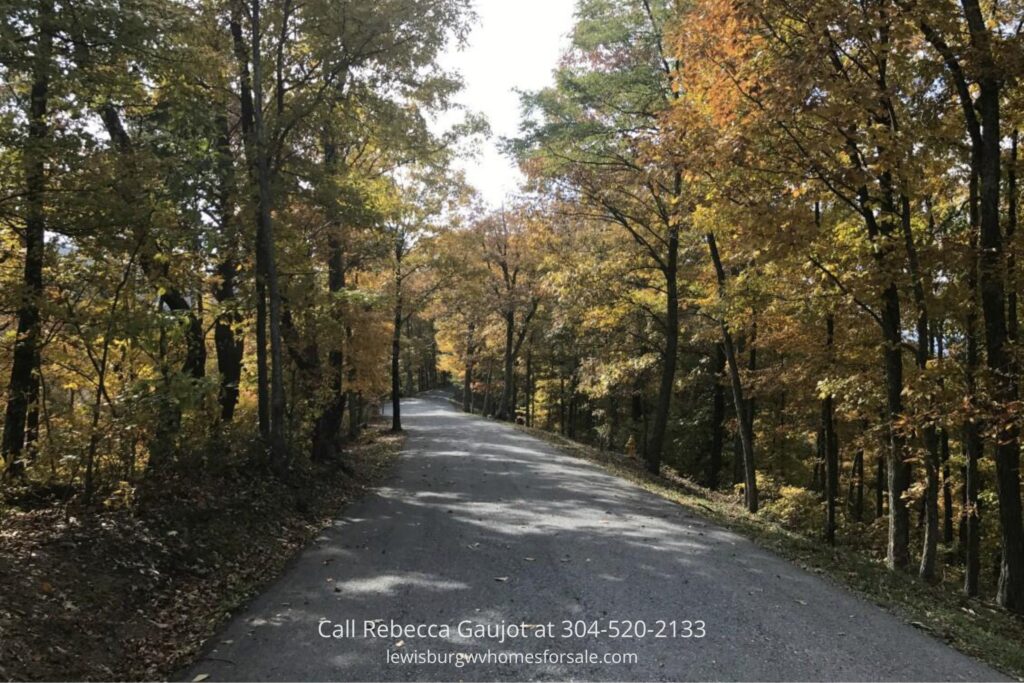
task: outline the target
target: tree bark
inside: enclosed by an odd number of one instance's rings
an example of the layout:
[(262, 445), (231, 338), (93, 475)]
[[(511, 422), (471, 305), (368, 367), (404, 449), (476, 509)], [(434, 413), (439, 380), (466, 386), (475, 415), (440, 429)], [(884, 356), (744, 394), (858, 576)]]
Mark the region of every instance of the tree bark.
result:
[(980, 541), (979, 478), (978, 463), (983, 455), (982, 426), (979, 422), (977, 400), (977, 377), (979, 366), (980, 345), (978, 339), (978, 317), (977, 313), (978, 279), (977, 240), (974, 228), (979, 222), (978, 183), (977, 166), (972, 169), (969, 193), (970, 222), (972, 227), (969, 249), (973, 256), (967, 277), (968, 302), (964, 328), (966, 347), (964, 368), (967, 406), (970, 412), (965, 419), (963, 427), (963, 437), (966, 462), (964, 470), (964, 505), (962, 526), (964, 538), (965, 571), (964, 592), (969, 598), (979, 594), (980, 564)]
[(402, 289), (404, 276), (402, 266), (405, 250), (404, 235), (398, 234), (395, 239), (393, 255), (395, 260), (394, 265), (393, 283), (395, 290), (391, 352), (391, 378), (392, 426), (392, 432), (398, 432), (402, 431), (400, 409), (401, 386), (400, 363), (402, 327), (404, 318)]
[[(259, 194), (256, 176), (256, 149), (254, 131), (254, 106), (252, 90), (252, 80), (249, 67), (249, 50), (245, 42), (242, 26), (242, 20), (244, 0), (234, 0), (229, 25), (234, 53), (238, 69), (240, 109), (240, 122), (250, 184), (255, 205), (259, 205)], [(255, 243), (255, 282), (256, 316), (255, 323), (257, 382), (257, 413), (260, 436), (266, 444), (270, 439), (270, 398), (266, 332), (267, 328), (266, 295), (263, 260), (262, 233), (257, 227)]]
[(464, 412), (472, 413), (472, 385), (475, 345), (474, 335), (475, 333), (475, 324), (470, 322), (467, 329), (466, 342), (466, 353), (463, 385), (462, 408)]
[(1007, 329), (1008, 339), (1014, 343), (1018, 341), (1019, 331), (1016, 257), (1016, 239), (1015, 235), (1018, 221), (1018, 203), (1017, 180), (1018, 146), (1019, 130), (1012, 130), (1007, 168), (1007, 203), (1006, 238), (1006, 280), (1007, 302)]
[[(972, 151), (971, 164), (979, 185), (977, 194), (979, 254), (978, 280), (985, 333), (986, 363), (991, 381), (990, 396), (997, 406), (1009, 406), (1015, 404), (1019, 393), (1016, 363), (1008, 347), (1009, 335), (1006, 306), (1004, 248), (1000, 222), (1001, 148), (1001, 120), (1000, 103), (1005, 75), (995, 57), (990, 29), (978, 0), (960, 0), (970, 39), (971, 54), (976, 76), (973, 91), (956, 56), (938, 33), (924, 22), (920, 24), (925, 36), (942, 55), (959, 96)], [(997, 425), (994, 449), (1001, 534), (1002, 560), (997, 596), (999, 604), (1014, 612), (1024, 613), (1024, 523), (1022, 519), (1020, 484), (1020, 449), (1019, 430), (1013, 422)]]
[(15, 340), (0, 454), (5, 463), (7, 476), (21, 476), (25, 469), (23, 454), (26, 437), (26, 423), (31, 403), (38, 392), (41, 332), (40, 301), (43, 295), (43, 269), (46, 231), (45, 196), (47, 183), (45, 147), (49, 133), (47, 121), (53, 38), (52, 22), (54, 10), (52, 0), (39, 2), (28, 117), (28, 139), (24, 148), (25, 198), (25, 254), (22, 291), (17, 313), (17, 335)]
[(533, 381), (534, 383), (532, 360), (532, 342), (531, 346), (527, 348), (526, 359), (526, 363), (525, 392), (526, 396), (525, 403), (525, 423), (527, 427), (532, 427), (533, 417), (533, 400), (534, 390)]
[(885, 513), (885, 492), (887, 487), (886, 456), (884, 452), (879, 454), (876, 460), (875, 504), (875, 518), (881, 518)]
[(855, 453), (852, 468), (852, 475), (850, 485), (849, 506), (853, 520), (859, 522), (863, 521), (864, 509), (864, 452), (863, 448), (859, 448)]
[(722, 465), (722, 457), (724, 444), (725, 394), (722, 382), (722, 375), (725, 369), (725, 353), (721, 343), (716, 343), (714, 346), (712, 371), (713, 383), (712, 414), (712, 438), (705, 484), (712, 490), (716, 490), (719, 485), (719, 475)]
[[(887, 414), (886, 419), (889, 431), (889, 460), (887, 469), (889, 494), (889, 526), (887, 548), (887, 566), (891, 569), (904, 569), (910, 564), (909, 538), (910, 534), (910, 516), (904, 496), (910, 485), (910, 464), (906, 457), (905, 439), (897, 427), (903, 411), (902, 395), (903, 389), (902, 329), (899, 289), (893, 273), (889, 272), (894, 266), (890, 261), (892, 248), (885, 243), (893, 231), (896, 212), (891, 179), (888, 173), (882, 173), (884, 219), (878, 222), (870, 211), (864, 213), (870, 239), (878, 245), (874, 252), (876, 262), (887, 281), (880, 295), (882, 310), (880, 319), (883, 342), (883, 358)], [(862, 206), (867, 204), (866, 190), (862, 190)]]
[[(924, 519), (925, 529), (922, 554), (919, 569), (919, 576), (930, 583), (936, 580), (937, 551), (939, 534), (939, 513), (938, 504), (939, 482), (939, 442), (936, 428), (929, 418), (922, 430), (922, 437), (925, 453), (924, 461), (926, 478), (926, 485), (924, 497)], [(931, 350), (931, 332), (926, 295), (925, 276), (919, 261), (911, 223), (911, 204), (905, 193), (901, 198), (901, 225), (912, 283), (912, 289), (917, 313), (916, 328), (917, 344), (915, 358), (918, 369), (921, 373), (926, 372)]]
[(364, 401), (361, 393), (352, 391), (349, 391), (346, 403), (348, 407), (348, 430), (347, 435), (349, 439), (353, 441), (359, 437), (364, 420)]
[[(754, 513), (758, 511), (758, 495), (756, 477), (752, 416), (749, 404), (745, 400), (733, 339), (724, 320), (720, 324), (732, 389), (734, 403), (739, 423), (739, 434), (743, 452), (745, 483), (745, 503), (749, 512)], [(724, 296), (725, 274), (717, 247), (714, 233), (708, 232), (706, 238), (717, 278), (720, 297)]]
[(238, 258), (239, 240), (234, 218), (234, 162), (230, 141), (230, 129), (227, 116), (218, 117), (221, 131), (217, 141), (218, 174), (219, 178), (218, 217), (220, 231), (222, 256), (215, 268), (217, 281), (213, 288), (213, 295), (221, 309), (214, 323), (214, 340), (220, 381), (218, 399), (221, 409), (221, 420), (227, 422), (232, 421), (239, 394), (244, 346), (243, 337), (235, 334), (235, 328), (242, 319), (236, 308), (236, 281), (238, 273)]
[(665, 331), (665, 344), (662, 357), (662, 369), (653, 425), (645, 455), (645, 463), (648, 471), (657, 475), (660, 469), (669, 417), (677, 363), (679, 331), (678, 260), (679, 242), (679, 229), (673, 226), (669, 231), (665, 264), (662, 270), (666, 285)]
[[(825, 453), (826, 485), (826, 519), (825, 538), (830, 545), (834, 545), (837, 525), (836, 510), (839, 482), (839, 464), (838, 439), (835, 430), (833, 400), (833, 396), (829, 393), (822, 401), (822, 421), (823, 443)], [(834, 318), (832, 314), (828, 314), (826, 318), (826, 354), (831, 359), (833, 354), (834, 334)]]
[(481, 414), (489, 417), (493, 402), (491, 387), (493, 379), (493, 360), (488, 359), (487, 368)]
[[(343, 385), (344, 365), (344, 352), (340, 340), (328, 352), (327, 374), (328, 396), (314, 424), (312, 440), (312, 459), (323, 460), (336, 455), (345, 410), (346, 396)], [(343, 317), (336, 297), (342, 293), (346, 286), (346, 261), (342, 226), (332, 197), (327, 197), (325, 211), (329, 219), (327, 244), (328, 288), (331, 307)], [(336, 143), (328, 122), (323, 133), (323, 162), (325, 175), (333, 179), (337, 175), (339, 163)]]
[(285, 440), (285, 402), (281, 329), (281, 301), (277, 273), (272, 214), (272, 195), (267, 138), (262, 110), (260, 0), (252, 0), (251, 9), (253, 101), (253, 135), (255, 139), (257, 180), (259, 201), (257, 229), (258, 234), (257, 245), (263, 256), (263, 274), (265, 278), (268, 304), (268, 331), (270, 351), (270, 449), (272, 458), (279, 464), (286, 457), (287, 446)]
[(515, 329), (515, 310), (510, 308), (504, 312), (503, 317), (505, 328), (505, 342), (503, 354), (503, 387), (497, 417), (502, 420), (511, 420), (514, 416), (513, 396), (514, 364), (513, 350)]
[[(344, 353), (339, 344), (328, 352), (327, 380), (329, 395), (314, 425), (312, 455), (314, 460), (322, 460), (336, 455), (346, 404), (346, 394), (343, 387)], [(346, 265), (343, 245), (339, 235), (334, 232), (328, 239), (328, 292), (333, 295), (342, 292), (345, 288)], [(334, 225), (333, 230), (340, 230), (340, 226)]]
[[(986, 360), (991, 380), (991, 395), (998, 405), (1010, 406), (1018, 399), (1017, 368), (1008, 346), (1003, 261), (1003, 243), (999, 220), (1001, 151), (1000, 146), (1000, 85), (994, 65), (987, 58), (988, 31), (977, 0), (962, 0), (974, 44), (979, 49), (984, 63), (978, 82), (979, 92), (977, 103), (982, 125), (982, 144), (978, 160), (980, 236), (979, 281), (985, 332)], [(1019, 429), (1010, 421), (999, 426), (994, 447), (1002, 549), (1002, 563), (997, 591), (997, 602), (1011, 611), (1024, 614), (1024, 528), (1022, 524), (1020, 485), (1020, 452)]]
[(391, 391), (392, 413), (392, 432), (398, 432), (402, 431), (400, 411), (401, 382), (400, 375), (400, 364), (402, 313), (402, 300), (400, 292), (396, 297), (393, 320), (393, 331), (391, 345)]

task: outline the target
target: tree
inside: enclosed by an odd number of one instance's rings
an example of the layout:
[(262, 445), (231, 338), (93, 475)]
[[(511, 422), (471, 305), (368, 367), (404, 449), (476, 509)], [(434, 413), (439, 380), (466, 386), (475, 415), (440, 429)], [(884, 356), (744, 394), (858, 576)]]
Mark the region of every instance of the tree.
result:
[(503, 350), (503, 379), (502, 392), (496, 415), (498, 419), (510, 421), (515, 418), (514, 392), (516, 363), (540, 302), (538, 263), (530, 261), (533, 246), (529, 242), (529, 218), (524, 207), (517, 207), (511, 217), (504, 207), (497, 214), (483, 219), (479, 225), (479, 238), (483, 243), (483, 259), (487, 268), (489, 289), (493, 297), (493, 305), (503, 324), (504, 329)]
[(679, 343), (679, 304), (678, 281), (679, 236), (686, 202), (682, 168), (658, 149), (661, 131), (658, 119), (678, 95), (672, 64), (675, 59), (664, 50), (662, 33), (670, 3), (634, 1), (616, 5), (596, 0), (580, 4), (571, 48), (557, 74), (555, 87), (524, 97), (526, 136), (515, 145), (535, 177), (545, 179), (564, 196), (580, 199), (579, 215), (599, 218), (624, 230), (663, 277), (661, 374), (653, 424), (644, 454), (649, 471), (656, 472), (660, 469), (674, 385)]
[(30, 411), (35, 411), (39, 395), (41, 328), (40, 302), (43, 295), (43, 268), (46, 230), (47, 146), (50, 137), (48, 121), (49, 91), (53, 69), (54, 7), (52, 2), (44, 1), (38, 5), (34, 17), (29, 18), (35, 37), (32, 53), (25, 58), (31, 64), (27, 119), (28, 130), (23, 150), (25, 204), (24, 233), (25, 254), (21, 296), (17, 314), (17, 326), (0, 453), (7, 466), (7, 473), (13, 477), (24, 473), (23, 448), (35, 438), (32, 430), (26, 431)]

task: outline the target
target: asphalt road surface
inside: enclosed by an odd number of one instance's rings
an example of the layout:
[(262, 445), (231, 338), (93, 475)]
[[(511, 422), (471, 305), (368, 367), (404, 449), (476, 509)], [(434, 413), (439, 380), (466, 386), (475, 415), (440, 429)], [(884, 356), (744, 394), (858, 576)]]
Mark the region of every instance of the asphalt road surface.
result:
[[(222, 680), (1006, 680), (1001, 675), (853, 595), (678, 507), (504, 424), (461, 414), (440, 393), (403, 401), (403, 420), (409, 437), (390, 483), (349, 508), (301, 555), (284, 576), (234, 618), (183, 678)], [(459, 625), (501, 624), (527, 624), (526, 636), (499, 641), (500, 635), (460, 632)], [(389, 631), (391, 623), (435, 628), (410, 634)], [(379, 636), (364, 633), (365, 621), (374, 622), (386, 631)]]

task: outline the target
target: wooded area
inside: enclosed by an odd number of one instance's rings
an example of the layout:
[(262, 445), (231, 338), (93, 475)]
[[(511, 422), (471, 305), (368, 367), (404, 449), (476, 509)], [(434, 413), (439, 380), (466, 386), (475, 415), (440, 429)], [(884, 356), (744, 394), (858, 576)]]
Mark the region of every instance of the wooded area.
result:
[[(105, 2), (5, 2), (3, 172), (5, 368), (10, 373), (2, 444), (8, 482), (40, 481), (77, 489), (86, 503), (123, 491), (164, 468), (196, 467), (207, 459), (251, 448), (280, 472), (296, 458), (331, 459), (344, 438), (357, 436), (370, 408), (386, 392), (391, 313), (403, 322), (402, 304), (424, 264), (410, 253), (465, 190), (449, 164), (460, 143), (484, 129), (481, 123), (454, 110), (450, 98), (461, 84), (435, 64), (439, 50), (463, 38), (470, 15), (465, 1), (416, 2)], [(433, 118), (447, 111), (454, 126), (430, 126)]]
[(339, 460), (386, 396), (393, 399), (393, 429), (401, 430), (400, 398), (451, 380), (463, 409), (548, 430), (640, 459), (651, 473), (672, 471), (712, 489), (731, 490), (747, 510), (882, 560), (888, 567), (1024, 614), (1024, 544), (1020, 472), (1019, 130), (1024, 112), (1024, 5), (1016, 0), (579, 0), (574, 28), (551, 88), (522, 95), (522, 133), (504, 144), (527, 175), (527, 184), (501, 208), (485, 208), (455, 166), (487, 124), (453, 104), (460, 78), (437, 65), (440, 52), (464, 39), (473, 19), (469, 0), (5, 0), (0, 38), (0, 314), (4, 405), (0, 512), (33, 505), (72, 505), (86, 513), (133, 506), (164, 482), (204, 477), (226, 459), (250, 464), (275, 482), (303, 463)]
[(613, 2), (580, 2), (577, 22), (553, 88), (523, 96), (524, 134), (508, 144), (530, 177), (522, 200), (448, 238), (467, 262), (438, 322), (446, 369), (463, 376), (463, 407), (510, 419), (513, 407), (525, 422), (613, 450), (635, 452), (652, 473), (666, 465), (712, 489), (734, 486), (750, 513), (767, 515), (833, 543), (848, 543), (885, 557), (888, 566), (972, 595), (993, 595), (1007, 609), (1024, 612), (1024, 565), (1019, 464), (1018, 138), (1024, 7), (1014, 3), (873, 0), (853, 3), (775, 1)]

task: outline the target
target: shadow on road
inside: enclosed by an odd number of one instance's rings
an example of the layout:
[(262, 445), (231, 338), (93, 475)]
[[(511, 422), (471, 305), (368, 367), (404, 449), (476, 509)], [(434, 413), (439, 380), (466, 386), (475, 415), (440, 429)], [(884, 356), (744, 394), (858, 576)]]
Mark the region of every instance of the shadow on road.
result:
[[(347, 511), (300, 558), (290, 572), (233, 621), (188, 676), (205, 673), (215, 680), (488, 680), (492, 679), (717, 680), (942, 680), (991, 679), (997, 674), (847, 593), (672, 504), (506, 425), (458, 413), (442, 395), (402, 401), (408, 441), (397, 471), (389, 484)], [(500, 642), (451, 634), (433, 638), (362, 638), (362, 622), (377, 619), (413, 624), (501, 623), (554, 624), (560, 634), (564, 619), (607, 627), (611, 620), (645, 623), (648, 632), (644, 638), (611, 638), (609, 633)], [(386, 662), (388, 651), (407, 656), (430, 649), (436, 653), (534, 652), (635, 654), (636, 664), (501, 663), (416, 665)], [(704, 621), (705, 638), (655, 638), (658, 621)], [(319, 631), (324, 619), (336, 624), (355, 619), (358, 637), (322, 638)]]

